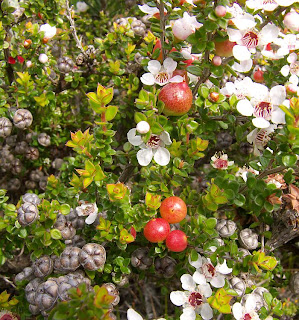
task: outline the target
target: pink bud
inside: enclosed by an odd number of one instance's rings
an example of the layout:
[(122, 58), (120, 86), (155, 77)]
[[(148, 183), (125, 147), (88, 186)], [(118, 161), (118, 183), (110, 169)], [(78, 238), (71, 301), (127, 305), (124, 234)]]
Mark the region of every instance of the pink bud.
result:
[(286, 28), (293, 31), (299, 31), (299, 14), (297, 12), (293, 11), (290, 12), (285, 15), (285, 16), (283, 21)]
[(27, 61), (26, 62), (26, 67), (29, 68), (32, 66), (32, 62), (29, 60)]
[(39, 60), (41, 63), (45, 63), (48, 62), (48, 56), (45, 54), (43, 53), (39, 55)]
[(216, 66), (220, 66), (222, 63), (222, 58), (219, 56), (214, 56), (212, 60), (212, 64)]
[(145, 121), (141, 121), (137, 124), (136, 129), (140, 134), (147, 134), (145, 133), (149, 132), (150, 128), (150, 125)]
[(223, 17), (225, 16), (227, 11), (226, 8), (226, 7), (220, 5), (216, 7), (215, 10), (215, 14), (219, 17)]

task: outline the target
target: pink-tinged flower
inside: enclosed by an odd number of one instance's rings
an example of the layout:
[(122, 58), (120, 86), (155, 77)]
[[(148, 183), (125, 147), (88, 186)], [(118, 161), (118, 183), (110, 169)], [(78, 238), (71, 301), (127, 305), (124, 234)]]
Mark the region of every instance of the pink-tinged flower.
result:
[(251, 9), (258, 10), (272, 11), (276, 9), (278, 6), (278, 2), (277, 4), (276, 0), (247, 0), (246, 2), (246, 6)]
[(234, 164), (234, 161), (228, 161), (228, 157), (227, 154), (221, 153), (216, 153), (211, 159), (211, 164), (214, 168), (222, 170), (226, 170), (226, 169)]
[(10, 56), (8, 59), (8, 63), (11, 64), (15, 64), (16, 62), (16, 60), (12, 57)]
[(286, 77), (290, 74), (290, 76), (289, 80), (292, 84), (297, 85), (298, 85), (299, 79), (298, 81), (299, 73), (299, 62), (297, 59), (297, 54), (294, 52), (288, 56), (287, 60), (289, 63), (289, 65), (286, 65), (281, 68), (281, 74)]
[(260, 319), (258, 315), (255, 310), (256, 306), (256, 300), (254, 296), (255, 295), (249, 295), (248, 299), (247, 297), (244, 307), (242, 304), (238, 302), (233, 305), (232, 309), (233, 315), (236, 320), (258, 320)]
[(38, 59), (39, 59), (40, 62), (44, 64), (48, 62), (48, 56), (46, 54), (42, 53), (43, 54), (40, 54)]
[[(149, 5), (145, 4), (143, 5), (138, 5), (139, 9), (144, 13), (148, 14), (150, 16), (156, 16), (154, 17), (159, 18), (160, 11), (159, 10), (157, 7), (150, 7)], [(165, 13), (166, 15), (167, 11), (164, 7), (164, 15)]]
[(245, 165), (244, 167), (240, 168), (239, 169), (236, 173), (235, 176), (239, 177), (240, 175), (246, 183), (247, 179), (247, 175), (249, 171), (250, 172), (254, 174), (254, 175), (258, 175), (259, 173), (259, 171), (257, 171), (249, 167), (248, 169)]
[(260, 130), (257, 128), (250, 132), (247, 136), (247, 141), (252, 144), (253, 144), (254, 148), (254, 155), (257, 156), (261, 155), (261, 151), (263, 151), (268, 142), (271, 140), (271, 135), (275, 130), (277, 127), (277, 125), (270, 125), (269, 127)]
[(299, 30), (299, 15), (295, 10), (291, 10), (290, 12), (285, 15), (283, 22), (286, 28), (288, 28), (290, 30), (298, 32)]
[(203, 25), (197, 21), (195, 16), (191, 16), (186, 12), (184, 12), (183, 16), (184, 17), (177, 20), (176, 20), (172, 26), (172, 31), (175, 37), (180, 40), (184, 40), (190, 35), (195, 32), (196, 29), (200, 28)]
[(180, 315), (180, 320), (196, 320), (196, 314), (200, 314), (203, 319), (206, 320), (213, 318), (213, 311), (206, 299), (212, 295), (212, 291), (209, 284), (206, 283), (201, 285), (197, 285), (190, 274), (184, 274), (181, 277), (182, 288), (186, 291), (173, 291), (170, 295), (170, 299), (173, 304), (177, 306), (183, 306), (183, 312), (181, 316)]
[(217, 264), (215, 268), (211, 262), (210, 259), (205, 259), (207, 258), (200, 256), (198, 253), (198, 258), (196, 261), (192, 261), (189, 257), (189, 262), (192, 266), (196, 268), (197, 270), (193, 275), (193, 279), (197, 284), (202, 285), (207, 283), (208, 282), (214, 287), (219, 288), (223, 287), (225, 283), (225, 279), (224, 275), (232, 272), (232, 269), (227, 267), (226, 262), (225, 260), (223, 264)]
[(172, 77), (173, 73), (177, 66), (177, 62), (175, 61), (171, 58), (166, 58), (163, 63), (163, 65), (162, 66), (158, 60), (152, 60), (148, 62), (148, 66), (147, 67), (150, 72), (148, 73), (143, 74), (141, 78), (141, 82), (146, 85), (152, 85), (157, 84), (161, 86), (162, 86), (170, 82), (176, 82), (176, 83), (184, 81), (183, 77), (177, 75), (177, 76)]
[(245, 99), (250, 96), (252, 91), (251, 88), (253, 84), (252, 78), (246, 77), (244, 79), (240, 80), (235, 80), (235, 82), (228, 82), (224, 85), (226, 86), (220, 90), (221, 93), (227, 96), (235, 95), (239, 101)]
[(95, 203), (84, 203), (86, 204), (82, 204), (78, 207), (76, 207), (76, 211), (79, 217), (80, 216), (85, 216), (87, 217), (85, 221), (86, 224), (93, 224), (96, 219), (98, 215), (98, 209)]
[(164, 130), (160, 135), (152, 134), (149, 139), (145, 144), (140, 135), (136, 135), (137, 129), (133, 127), (127, 134), (128, 141), (134, 146), (138, 146), (142, 149), (137, 152), (137, 157), (138, 163), (142, 166), (147, 166), (152, 161), (153, 157), (157, 164), (164, 166), (168, 164), (170, 160), (170, 152), (163, 146), (172, 144), (169, 134)]
[(227, 32), (229, 36), (229, 41), (238, 43), (233, 47), (233, 54), (236, 59), (242, 62), (251, 59), (251, 54), (256, 52), (256, 48), (273, 42), (278, 36), (279, 32), (279, 28), (274, 25), (270, 23), (263, 27), (261, 31), (257, 31), (255, 28), (256, 24), (254, 17), (248, 14), (244, 14), (244, 15), (233, 18), (232, 21), (237, 29), (227, 28)]
[(80, 12), (85, 12), (87, 11), (89, 6), (83, 1), (78, 1), (76, 4), (77, 11)]
[(270, 90), (263, 84), (253, 83), (251, 90), (251, 96), (253, 97), (250, 102), (246, 99), (239, 101), (237, 105), (237, 109), (242, 115), (247, 116), (252, 116), (256, 117), (251, 122), (258, 128), (266, 128), (270, 126), (270, 120), (274, 123), (278, 124), (281, 123), (285, 123), (285, 113), (278, 107), (286, 100), (286, 90), (284, 86), (278, 85), (274, 87)]
[(19, 318), (18, 316), (14, 314), (9, 311), (5, 310), (4, 310), (0, 312), (0, 320), (18, 320)]

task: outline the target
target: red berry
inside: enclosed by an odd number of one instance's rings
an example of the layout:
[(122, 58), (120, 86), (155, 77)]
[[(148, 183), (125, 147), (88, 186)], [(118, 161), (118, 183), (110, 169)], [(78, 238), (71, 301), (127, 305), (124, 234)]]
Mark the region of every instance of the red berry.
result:
[(187, 207), (184, 201), (180, 198), (175, 196), (171, 196), (163, 200), (160, 207), (160, 211), (162, 218), (163, 218), (170, 223), (178, 223), (184, 219), (186, 217), (187, 213)]
[(259, 69), (255, 71), (253, 75), (254, 80), (259, 83), (265, 82), (264, 81), (263, 71), (262, 71)]
[(144, 228), (144, 235), (147, 240), (153, 243), (161, 242), (165, 240), (170, 231), (170, 226), (168, 222), (164, 219), (160, 218), (156, 218), (149, 221)]
[(21, 62), (21, 64), (24, 63), (25, 60), (24, 59), (22, 56), (17, 56), (17, 58), (20, 64)]
[(10, 56), (8, 59), (8, 63), (11, 64), (15, 64), (16, 62), (16, 60), (12, 57)]
[(191, 90), (186, 82), (182, 82), (178, 83), (169, 83), (163, 87), (158, 96), (159, 100), (163, 101), (165, 105), (163, 112), (165, 115), (174, 116), (179, 116), (187, 113), (190, 109), (192, 105), (192, 101), (193, 99)]
[(215, 10), (215, 14), (219, 17), (223, 17), (225, 16), (227, 11), (225, 7), (220, 5), (216, 7)]
[(169, 250), (175, 252), (180, 252), (185, 250), (188, 244), (187, 236), (186, 235), (183, 231), (179, 230), (174, 230), (170, 232), (166, 239), (166, 246), (168, 249)]

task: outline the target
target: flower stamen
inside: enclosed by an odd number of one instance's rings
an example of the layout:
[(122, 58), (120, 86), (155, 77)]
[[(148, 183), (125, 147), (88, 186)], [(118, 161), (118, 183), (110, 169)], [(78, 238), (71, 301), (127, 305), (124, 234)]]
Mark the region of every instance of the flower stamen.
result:
[(259, 40), (258, 34), (257, 33), (252, 31), (249, 31), (245, 33), (242, 38), (243, 45), (247, 47), (248, 48), (256, 48), (258, 44)]
[(272, 112), (273, 110), (273, 106), (268, 102), (263, 101), (261, 102), (255, 106), (254, 111), (254, 116), (259, 117), (261, 117), (267, 120), (271, 119)]
[(192, 292), (190, 295), (188, 300), (190, 305), (195, 308), (199, 306), (203, 303), (203, 296), (198, 292)]

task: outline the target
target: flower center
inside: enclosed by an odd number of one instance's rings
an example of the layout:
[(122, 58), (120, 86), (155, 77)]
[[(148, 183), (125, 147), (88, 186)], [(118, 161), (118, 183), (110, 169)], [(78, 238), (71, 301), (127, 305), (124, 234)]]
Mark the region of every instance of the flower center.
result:
[(189, 297), (189, 303), (192, 307), (197, 308), (195, 307), (200, 306), (203, 302), (203, 298), (201, 294), (197, 292), (192, 292)]
[(165, 84), (169, 82), (170, 76), (167, 72), (163, 71), (159, 72), (155, 77), (155, 81), (160, 84)]
[(89, 216), (94, 210), (93, 206), (87, 206), (84, 210), (82, 207), (82, 212), (84, 216)]
[(272, 4), (277, 4), (275, 0), (263, 0), (262, 3), (263, 5)]
[[(208, 263), (207, 263), (203, 265), (203, 274), (207, 277), (211, 278), (215, 276), (216, 275), (216, 271), (214, 266), (212, 264)], [(217, 159), (220, 160), (222, 159)]]
[(243, 320), (251, 320), (252, 318), (249, 313), (248, 313), (244, 315)]
[(226, 160), (221, 159), (217, 159), (216, 161), (215, 159), (214, 165), (219, 169), (227, 168), (228, 166), (228, 161)]
[(159, 137), (160, 136), (155, 135), (151, 135), (151, 136), (147, 143), (145, 144), (149, 147), (153, 149), (157, 149), (160, 145), (160, 141), (161, 141)]
[(291, 74), (295, 74), (295, 75), (299, 76), (299, 62), (297, 61), (293, 63), (290, 65), (290, 72)]
[(263, 146), (263, 147), (267, 145), (268, 141), (272, 140), (271, 139), (269, 136), (269, 134), (267, 130), (265, 129), (261, 129), (258, 133), (255, 139), (255, 144), (258, 145)]
[(242, 40), (243, 44), (248, 48), (253, 48), (257, 47), (259, 40), (258, 35), (257, 33), (252, 31), (248, 31), (243, 35)]
[(261, 117), (267, 120), (271, 119), (271, 117), (273, 109), (272, 105), (268, 102), (263, 101), (256, 105), (254, 111), (254, 116), (259, 117)]

